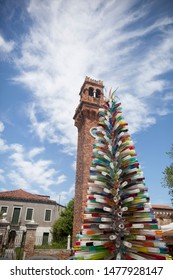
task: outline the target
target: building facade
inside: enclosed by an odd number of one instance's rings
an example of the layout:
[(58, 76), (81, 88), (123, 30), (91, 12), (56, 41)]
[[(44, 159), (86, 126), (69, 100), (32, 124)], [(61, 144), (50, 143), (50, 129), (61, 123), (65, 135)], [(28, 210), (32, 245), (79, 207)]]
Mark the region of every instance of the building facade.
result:
[[(152, 205), (152, 206), (154, 210), (155, 217), (157, 218), (158, 222), (161, 227), (166, 228), (163, 226), (168, 225), (172, 225), (171, 228), (173, 227), (173, 207), (160, 205)], [(164, 240), (166, 243), (169, 249), (169, 252), (172, 256), (173, 258), (173, 229), (169, 229), (171, 230), (165, 230), (163, 236)]]
[(46, 244), (51, 242), (52, 238), (51, 229), (56, 220), (58, 219), (61, 212), (64, 208), (64, 206), (58, 204), (48, 196), (32, 194), (21, 189), (19, 190), (0, 192), (0, 211), (1, 215), (6, 212), (6, 219), (9, 223), (8, 228), (8, 232), (6, 242), (9, 247), (19, 246), (24, 239), (26, 232), (26, 225), (32, 221), (33, 221), (38, 225), (36, 231), (36, 238), (35, 245), (41, 245)]
[(155, 217), (156, 217), (159, 223), (160, 226), (169, 224), (173, 222), (173, 207), (169, 206), (157, 205), (152, 205), (152, 206), (154, 210)]

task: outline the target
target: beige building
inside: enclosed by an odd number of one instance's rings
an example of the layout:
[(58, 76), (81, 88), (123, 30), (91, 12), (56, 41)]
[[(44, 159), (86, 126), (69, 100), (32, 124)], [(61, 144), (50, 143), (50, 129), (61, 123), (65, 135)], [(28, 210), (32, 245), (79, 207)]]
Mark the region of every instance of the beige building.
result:
[(50, 243), (52, 239), (51, 229), (53, 224), (55, 223), (64, 207), (53, 200), (48, 196), (33, 194), (20, 189), (17, 190), (0, 192), (0, 213), (6, 213), (6, 219), (9, 223), (7, 230), (8, 231), (6, 243), (10, 247), (16, 246), (20, 246), (25, 237), (26, 231), (26, 224), (33, 221), (38, 225), (36, 231), (36, 238), (35, 245), (40, 245)]
[(152, 207), (154, 210), (155, 217), (156, 217), (159, 223), (160, 226), (169, 224), (173, 222), (173, 207), (169, 206), (159, 205), (152, 205)]
[[(169, 252), (173, 257), (173, 228), (172, 230), (173, 222), (173, 207), (169, 206), (159, 205), (152, 205), (154, 212), (156, 219), (157, 217), (158, 222), (161, 227), (162, 230), (164, 230), (164, 235), (163, 233), (164, 239), (166, 243), (169, 248)], [(170, 228), (169, 230), (169, 226), (170, 224)], [(166, 226), (167, 224), (167, 228)]]

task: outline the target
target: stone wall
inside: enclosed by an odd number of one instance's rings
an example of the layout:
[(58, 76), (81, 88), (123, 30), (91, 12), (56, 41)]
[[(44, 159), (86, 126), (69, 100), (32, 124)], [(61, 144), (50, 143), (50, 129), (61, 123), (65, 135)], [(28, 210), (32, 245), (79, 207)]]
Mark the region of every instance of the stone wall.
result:
[(61, 249), (35, 249), (32, 256), (40, 258), (38, 257), (41, 256), (39, 257), (44, 256), (49, 256), (54, 257), (60, 260), (66, 260), (70, 257), (71, 253), (71, 250)]

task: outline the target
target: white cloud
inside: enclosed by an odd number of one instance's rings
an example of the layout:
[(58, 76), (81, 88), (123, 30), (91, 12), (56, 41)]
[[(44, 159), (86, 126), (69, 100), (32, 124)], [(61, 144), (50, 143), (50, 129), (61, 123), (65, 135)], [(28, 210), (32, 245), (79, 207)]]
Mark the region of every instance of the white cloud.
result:
[(76, 171), (76, 160), (74, 161), (73, 162), (71, 166), (74, 171)]
[(4, 170), (2, 169), (0, 169), (0, 182), (4, 182), (3, 183), (5, 182), (5, 178), (3, 174), (4, 174)]
[(163, 77), (161, 78), (158, 76), (173, 70), (172, 63), (173, 65), (173, 43), (171, 39), (171, 33), (173, 32), (167, 32), (159, 43), (158, 45), (154, 46), (154, 49), (149, 51), (142, 63), (139, 63), (139, 75), (137, 76), (138, 80), (136, 83), (137, 87), (138, 93), (143, 96), (150, 95), (156, 91), (161, 92), (166, 88), (167, 88), (168, 83)]
[(11, 171), (8, 175), (8, 178), (11, 180), (12, 184), (18, 188), (22, 188), (26, 190), (30, 190), (30, 186), (29, 181), (28, 183), (24, 177), (23, 179), (19, 173), (15, 171)]
[[(129, 129), (130, 133), (134, 133), (140, 131), (140, 130), (148, 127), (156, 122), (155, 118), (152, 116), (147, 105), (143, 100), (137, 97), (133, 96), (129, 94), (125, 94), (123, 97), (123, 101), (122, 103), (124, 110), (124, 116), (129, 125)], [(135, 111), (134, 109), (135, 107)]]
[(57, 195), (56, 196), (57, 203), (58, 201), (60, 204), (64, 204), (65, 203), (74, 197), (75, 186), (74, 184), (66, 191), (62, 191)]
[[(61, 184), (67, 180), (66, 175), (60, 173), (59, 171), (52, 167), (55, 163), (51, 160), (47, 160), (43, 159), (43, 154), (46, 148), (42, 147), (34, 147), (28, 150), (22, 145), (18, 143), (7, 144), (1, 137), (0, 142), (0, 151), (4, 153), (8, 151), (5, 156), (6, 156), (6, 165), (8, 168), (5, 173), (1, 168), (0, 171), (0, 181), (5, 183), (6, 179), (10, 179), (10, 184), (19, 188), (23, 188), (29, 191), (34, 191), (35, 186), (36, 187), (45, 191), (49, 191), (49, 188), (57, 186)], [(0, 132), (3, 132), (4, 128), (4, 124), (0, 121)]]
[[(28, 113), (31, 123), (30, 128), (31, 132), (35, 132), (39, 137), (42, 142), (47, 140), (51, 143), (63, 144), (64, 148), (64, 151), (68, 153), (74, 152), (76, 145), (76, 139), (77, 131), (74, 126), (72, 119), (73, 114), (70, 115), (69, 110), (61, 110), (67, 106), (68, 102), (62, 101), (57, 99), (52, 102), (52, 99), (49, 100), (47, 100), (47, 104), (44, 104), (44, 112), (42, 109), (42, 115), (36, 105), (32, 104), (32, 105), (28, 107)], [(40, 114), (42, 119), (44, 115), (44, 120), (40, 121), (39, 116)], [(68, 144), (71, 143), (71, 145)]]
[(168, 100), (168, 102), (172, 100), (173, 100), (173, 92), (169, 92), (164, 96), (163, 100), (167, 102)]
[[(9, 148), (9, 147), (4, 139), (0, 137), (0, 152), (6, 152)], [(4, 131), (5, 127), (3, 123), (3, 122), (0, 121), (0, 134)]]
[[(65, 152), (72, 153), (76, 150), (77, 132), (72, 118), (79, 101), (78, 92), (85, 76), (90, 76), (97, 79), (103, 79), (106, 87), (119, 87), (118, 93), (125, 107), (132, 132), (136, 132), (155, 123), (155, 119), (151, 106), (147, 106), (148, 98), (159, 91), (163, 91), (169, 84), (162, 75), (173, 69), (172, 63), (173, 43), (171, 39), (173, 18), (165, 17), (159, 17), (149, 24), (145, 20), (152, 7), (152, 3), (143, 4), (135, 10), (135, 5), (139, 1), (79, 1), (76, 5), (76, 1), (29, 1), (28, 13), (32, 21), (29, 33), (23, 39), (21, 45), (21, 57), (16, 57), (15, 62), (19, 70), (19, 75), (13, 79), (31, 90), (34, 98), (28, 109), (28, 113), (31, 123), (31, 131), (35, 133), (41, 141), (46, 141), (63, 145)], [(144, 40), (148, 35), (148, 39)]]
[(11, 146), (10, 146), (12, 150), (14, 150), (16, 153), (16, 155), (22, 155), (23, 152), (24, 154), (24, 149), (23, 145), (16, 143), (15, 144), (11, 144)]
[(173, 113), (171, 112), (173, 111), (166, 108), (162, 108), (164, 109), (159, 110), (161, 109), (157, 109), (157, 114), (161, 116), (165, 116), (170, 113)]
[(6, 144), (5, 140), (4, 140), (0, 138), (0, 152), (4, 152), (8, 150), (9, 148), (10, 147)]
[(15, 43), (12, 41), (7, 41), (3, 38), (1, 34), (0, 35), (0, 52), (6, 53), (10, 53), (14, 48)]
[(66, 181), (66, 179), (67, 179), (65, 175), (60, 175), (57, 179), (57, 180), (56, 184), (60, 184)]
[(0, 133), (4, 131), (4, 126), (3, 122), (0, 121)]
[(28, 157), (31, 159), (43, 152), (45, 151), (45, 148), (43, 147), (37, 147), (32, 149), (31, 149), (28, 154)]
[(21, 145), (13, 145), (14, 152), (10, 155), (11, 165), (12, 165), (14, 169), (8, 176), (11, 180), (13, 184), (14, 185), (23, 187), (27, 188), (29, 187), (31, 188), (36, 185), (38, 187), (44, 190), (48, 190), (51, 186), (60, 184), (66, 181), (66, 176), (62, 174), (63, 175), (58, 175), (58, 172), (53, 168), (52, 167), (53, 163), (52, 160), (34, 159), (34, 155), (35, 156), (41, 153), (45, 149), (41, 148), (34, 148), (32, 149), (27, 153)]

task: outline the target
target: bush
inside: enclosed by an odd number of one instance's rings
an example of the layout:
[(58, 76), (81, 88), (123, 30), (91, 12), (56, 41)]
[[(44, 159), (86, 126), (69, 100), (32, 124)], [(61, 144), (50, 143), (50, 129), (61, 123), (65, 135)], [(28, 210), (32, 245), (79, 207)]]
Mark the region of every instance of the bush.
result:
[(66, 244), (67, 246), (67, 241), (68, 235), (71, 235), (72, 237), (73, 223), (74, 205), (74, 199), (72, 199), (68, 204), (65, 210), (61, 213), (59, 218), (55, 223), (53, 226), (52, 231), (53, 237), (53, 241), (59, 243), (59, 241), (60, 239), (62, 243), (64, 239), (66, 240)]
[(18, 260), (22, 260), (23, 259), (23, 255), (24, 251), (23, 248), (19, 247), (16, 247), (15, 250), (15, 255), (16, 255), (15, 259)]
[(56, 242), (51, 243), (53, 244), (41, 245), (35, 246), (35, 249), (66, 249), (67, 247), (67, 238), (63, 238), (63, 239)]

